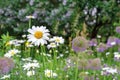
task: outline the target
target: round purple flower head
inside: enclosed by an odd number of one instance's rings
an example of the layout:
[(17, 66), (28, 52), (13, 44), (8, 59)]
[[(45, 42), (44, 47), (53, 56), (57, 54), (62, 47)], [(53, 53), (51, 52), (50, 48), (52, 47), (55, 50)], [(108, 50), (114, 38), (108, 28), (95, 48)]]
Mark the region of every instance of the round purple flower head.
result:
[(3, 57), (1, 58), (0, 59), (0, 74), (7, 74), (13, 67), (14, 69), (14, 63), (12, 59), (11, 58)]
[(74, 38), (72, 41), (72, 49), (76, 52), (80, 52), (84, 51), (89, 47), (88, 42), (84, 37), (79, 37), (81, 36)]
[(98, 53), (99, 52), (103, 52), (107, 49), (107, 45), (103, 44), (105, 43), (100, 43), (97, 48)]
[(89, 46), (97, 46), (97, 40), (95, 39), (93, 39), (89, 41)]
[(120, 26), (116, 27), (116, 32), (119, 33), (120, 33)]

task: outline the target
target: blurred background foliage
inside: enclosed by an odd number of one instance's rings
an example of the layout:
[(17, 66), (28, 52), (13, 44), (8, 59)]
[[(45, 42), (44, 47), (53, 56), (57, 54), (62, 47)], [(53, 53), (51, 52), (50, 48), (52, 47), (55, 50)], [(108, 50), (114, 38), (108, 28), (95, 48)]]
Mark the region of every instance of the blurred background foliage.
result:
[(85, 31), (88, 33), (87, 36), (89, 38), (95, 38), (98, 34), (102, 36), (103, 37), (107, 38), (111, 35), (114, 35), (114, 30), (116, 26), (120, 26), (120, 0), (0, 0), (0, 35), (5, 34), (8, 32), (9, 32), (9, 34), (13, 36), (17, 36), (17, 38), (20, 38), (21, 35), (27, 33), (28, 25), (28, 19), (26, 19), (26, 16), (32, 15), (35, 16), (35, 19), (32, 19), (32, 25), (38, 25), (38, 26), (42, 25), (47, 26), (48, 29), (50, 29), (52, 35), (61, 35), (65, 37), (67, 39), (70, 37), (75, 37), (77, 33), (77, 35), (81, 35), (81, 33), (79, 32), (83, 31), (83, 27), (84, 27), (88, 30)]

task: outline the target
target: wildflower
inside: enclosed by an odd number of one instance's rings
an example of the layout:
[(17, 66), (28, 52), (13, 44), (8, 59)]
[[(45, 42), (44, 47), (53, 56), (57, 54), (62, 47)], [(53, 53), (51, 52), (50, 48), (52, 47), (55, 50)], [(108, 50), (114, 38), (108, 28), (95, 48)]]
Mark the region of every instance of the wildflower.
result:
[(101, 38), (101, 35), (97, 35), (97, 38)]
[(117, 38), (113, 37), (109, 37), (107, 41), (107, 46), (109, 47), (111, 47), (117, 44), (116, 43)]
[(22, 38), (25, 38), (26, 36), (27, 35), (22, 35)]
[(24, 70), (28, 70), (38, 68), (40, 67), (38, 62), (32, 62), (30, 63), (29, 61), (27, 64), (26, 62), (23, 66)]
[(27, 76), (29, 76), (29, 77), (33, 75), (35, 75), (35, 71), (33, 70), (31, 71), (27, 71)]
[(100, 70), (101, 68), (101, 60), (98, 58), (94, 59), (90, 59), (88, 62), (88, 66), (87, 64), (88, 68), (89, 69), (96, 70)]
[(113, 74), (111, 75), (118, 73), (117, 69), (116, 69), (109, 67), (103, 67), (102, 70), (102, 75), (106, 75)]
[(3, 56), (8, 57), (9, 57), (9, 58), (17, 54), (18, 53), (20, 53), (20, 51), (16, 49), (12, 49), (14, 50), (10, 50)]
[(48, 49), (57, 47), (56, 43), (52, 43), (54, 42), (51, 43), (48, 45), (47, 46)]
[(106, 44), (100, 43), (97, 48), (96, 48), (98, 52), (104, 52), (107, 48), (107, 46), (105, 45)]
[(116, 32), (119, 33), (120, 33), (120, 26), (116, 27)]
[(10, 75), (4, 75), (4, 76), (0, 78), (1, 79), (6, 79), (10, 78)]
[(109, 55), (110, 53), (111, 52), (107, 52), (106, 55)]
[(49, 42), (55, 42), (57, 45), (62, 44), (64, 43), (64, 39), (61, 37), (55, 36), (49, 40), (51, 41)]
[(15, 39), (13, 40), (11, 40), (5, 44), (5, 46), (14, 45), (15, 46), (19, 46), (26, 41), (22, 40), (19, 40)]
[(40, 26), (32, 26), (32, 29), (28, 29), (29, 34), (30, 33), (27, 37), (28, 37), (28, 41), (35, 45), (35, 46), (39, 46), (41, 44), (42, 45), (47, 44), (47, 40), (50, 38), (48, 36), (50, 35), (49, 32), (48, 28), (47, 30), (46, 27), (42, 26), (38, 27)]
[(97, 46), (97, 40), (95, 39), (91, 39), (93, 40), (89, 41), (89, 45), (92, 46)]
[(84, 51), (89, 47), (88, 42), (84, 37), (77, 37), (73, 39), (72, 42), (72, 48), (75, 52), (79, 52)]
[(89, 56), (90, 55), (94, 53), (93, 52), (92, 50), (86, 50), (86, 54), (87, 52)]
[(33, 47), (33, 45), (29, 42), (27, 41), (25, 44), (26, 47)]
[(30, 57), (26, 58), (22, 58), (22, 61), (30, 61), (28, 62), (32, 61), (32, 58)]
[(13, 67), (14, 69), (14, 63), (12, 59), (5, 57), (1, 58), (0, 59), (0, 74), (5, 74), (9, 72)]
[(54, 77), (58, 77), (56, 76), (58, 75), (51, 70), (46, 69), (44, 72), (45, 72), (45, 76), (48, 77), (52, 77), (50, 78)]
[(26, 16), (27, 19), (35, 19), (35, 17), (30, 15), (31, 16)]
[(120, 61), (120, 54), (118, 53), (114, 53), (114, 60), (116, 61)]
[(116, 44), (119, 45), (120, 45), (120, 39), (118, 38), (116, 38)]

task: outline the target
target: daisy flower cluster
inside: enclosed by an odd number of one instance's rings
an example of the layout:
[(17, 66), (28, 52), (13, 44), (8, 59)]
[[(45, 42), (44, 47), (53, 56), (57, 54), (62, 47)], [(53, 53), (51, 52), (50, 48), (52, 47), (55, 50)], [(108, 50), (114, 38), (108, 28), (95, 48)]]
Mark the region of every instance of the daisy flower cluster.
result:
[(48, 32), (51, 32), (47, 29), (46, 28), (45, 26), (32, 26), (32, 28), (28, 29), (28, 32), (31, 33), (27, 35), (28, 41), (29, 42), (30, 42), (36, 46), (38, 46), (43, 45), (48, 43), (48, 41), (51, 42), (47, 45), (48, 49), (58, 47), (56, 46), (60, 46), (59, 45), (64, 43), (64, 39), (61, 37), (55, 36), (52, 38), (50, 38), (50, 33)]
[(21, 60), (25, 61), (24, 65), (23, 66), (23, 70), (26, 70), (27, 72), (27, 76), (30, 76), (35, 75), (35, 70), (40, 67), (40, 65), (37, 60), (30, 60), (33, 58), (28, 57), (30, 58), (23, 59)]

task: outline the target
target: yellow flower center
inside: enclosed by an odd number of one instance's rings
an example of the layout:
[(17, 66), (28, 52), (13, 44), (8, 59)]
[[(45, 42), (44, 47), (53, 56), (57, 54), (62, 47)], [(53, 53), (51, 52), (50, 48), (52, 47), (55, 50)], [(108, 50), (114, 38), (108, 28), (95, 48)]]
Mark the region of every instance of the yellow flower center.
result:
[(56, 42), (60, 42), (60, 39), (58, 38), (57, 37)]
[(26, 42), (25, 45), (28, 46), (31, 44), (28, 42)]
[(16, 53), (13, 51), (11, 51), (11, 54), (14, 55)]
[(39, 39), (43, 37), (43, 33), (40, 31), (36, 31), (34, 35), (37, 39)]
[(47, 77), (51, 77), (51, 72), (47, 72), (46, 75)]

